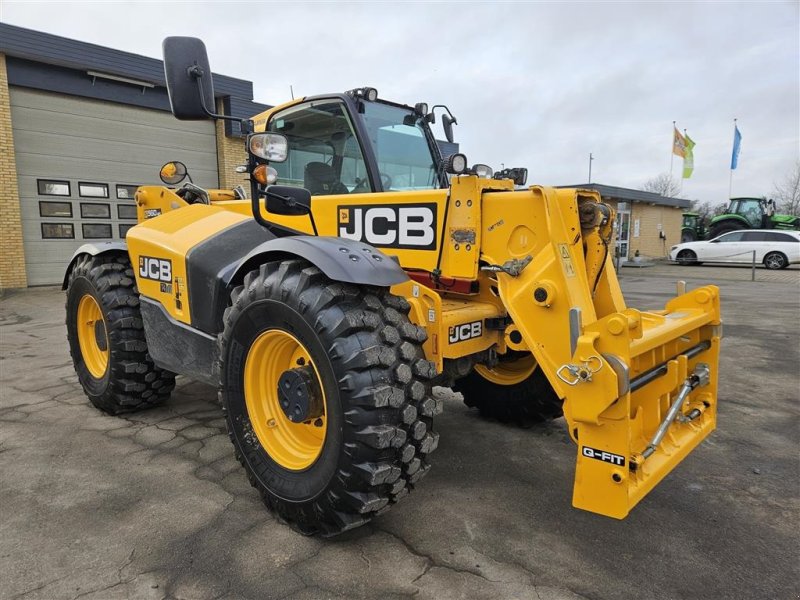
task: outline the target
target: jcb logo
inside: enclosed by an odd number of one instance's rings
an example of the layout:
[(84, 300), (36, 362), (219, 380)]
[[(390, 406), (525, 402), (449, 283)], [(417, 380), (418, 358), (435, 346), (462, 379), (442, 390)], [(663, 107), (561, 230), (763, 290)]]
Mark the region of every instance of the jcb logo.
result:
[(475, 322), (449, 327), (449, 343), (451, 344), (481, 337), (482, 333), (482, 321), (477, 321)]
[(144, 256), (139, 256), (139, 276), (143, 278), (163, 282), (172, 282), (172, 275), (171, 260), (155, 258)]
[(338, 233), (339, 237), (365, 242), (378, 247), (420, 249), (434, 249), (436, 245), (436, 203), (431, 203), (410, 205), (406, 204), (389, 204), (371, 207), (367, 206), (339, 206), (337, 210), (338, 216)]

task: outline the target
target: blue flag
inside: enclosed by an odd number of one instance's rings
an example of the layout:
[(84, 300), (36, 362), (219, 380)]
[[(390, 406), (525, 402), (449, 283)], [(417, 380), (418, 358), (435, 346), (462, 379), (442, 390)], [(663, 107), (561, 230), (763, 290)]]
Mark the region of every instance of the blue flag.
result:
[(738, 165), (738, 158), (740, 150), (741, 142), (742, 137), (737, 124), (735, 126), (732, 155), (731, 162), (731, 170), (735, 170)]

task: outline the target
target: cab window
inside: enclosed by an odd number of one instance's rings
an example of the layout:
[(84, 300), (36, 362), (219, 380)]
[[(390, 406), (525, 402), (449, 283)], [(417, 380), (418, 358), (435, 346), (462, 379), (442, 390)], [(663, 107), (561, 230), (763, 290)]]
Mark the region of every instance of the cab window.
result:
[(267, 127), (267, 131), (279, 133), (287, 138), (289, 146), (288, 158), (285, 162), (272, 165), (278, 173), (278, 184), (307, 188), (313, 195), (347, 194), (372, 191), (362, 153), (344, 103), (340, 100), (326, 99), (298, 104), (273, 115)]

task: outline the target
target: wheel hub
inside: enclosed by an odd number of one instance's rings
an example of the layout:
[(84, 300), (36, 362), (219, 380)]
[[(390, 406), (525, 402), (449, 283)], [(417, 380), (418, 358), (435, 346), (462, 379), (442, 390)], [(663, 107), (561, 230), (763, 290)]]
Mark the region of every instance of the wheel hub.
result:
[(308, 365), (287, 370), (282, 373), (278, 381), (277, 390), (280, 406), (288, 420), (294, 423), (300, 423), (323, 416), (323, 404), (316, 375), (312, 367)]
[(97, 320), (94, 324), (94, 330), (95, 340), (99, 349), (104, 352), (108, 349), (107, 344), (107, 339), (105, 323), (103, 320)]

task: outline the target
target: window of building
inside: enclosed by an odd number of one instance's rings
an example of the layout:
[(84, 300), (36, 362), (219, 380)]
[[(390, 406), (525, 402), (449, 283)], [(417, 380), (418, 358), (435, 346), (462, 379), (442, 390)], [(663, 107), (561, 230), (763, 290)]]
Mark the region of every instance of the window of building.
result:
[(99, 203), (84, 203), (80, 203), (81, 217), (84, 218), (111, 218), (110, 206), (109, 204)]
[(83, 238), (88, 239), (95, 239), (112, 238), (112, 228), (111, 224), (100, 223), (92, 224), (84, 223), (82, 227)]
[(133, 199), (138, 188), (138, 185), (116, 185), (116, 197), (119, 199)]
[(118, 205), (118, 217), (121, 219), (137, 219), (137, 209), (135, 205), (123, 204), (125, 205)]
[(79, 195), (82, 197), (107, 198), (109, 197), (108, 185), (101, 183), (93, 183), (81, 182), (78, 184), (79, 190)]
[(70, 223), (41, 223), (42, 239), (74, 239), (74, 226)]
[(71, 196), (70, 183), (67, 181), (59, 180), (37, 179), (38, 191), (39, 195), (56, 196)]
[(41, 217), (72, 217), (72, 204), (68, 202), (39, 201), (39, 213)]
[(129, 229), (134, 226), (136, 225), (134, 224), (119, 224), (119, 234), (120, 238), (125, 238)]

